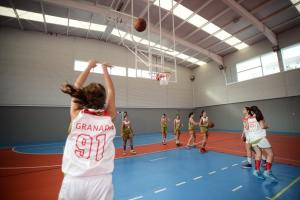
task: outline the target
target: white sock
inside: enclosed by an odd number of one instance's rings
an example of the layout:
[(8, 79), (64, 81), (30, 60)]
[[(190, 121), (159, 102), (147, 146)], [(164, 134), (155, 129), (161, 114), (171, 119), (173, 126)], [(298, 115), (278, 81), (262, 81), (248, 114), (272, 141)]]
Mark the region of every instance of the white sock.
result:
[(251, 157), (247, 157), (247, 160), (250, 165), (252, 162), (252, 161)]

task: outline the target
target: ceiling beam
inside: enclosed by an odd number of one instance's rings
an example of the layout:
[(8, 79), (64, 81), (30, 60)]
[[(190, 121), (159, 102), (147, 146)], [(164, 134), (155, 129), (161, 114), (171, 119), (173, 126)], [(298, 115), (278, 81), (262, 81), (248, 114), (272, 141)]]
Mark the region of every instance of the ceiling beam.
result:
[[(119, 12), (111, 9), (108, 7), (99, 5), (97, 6), (89, 4), (85, 4), (70, 0), (59, 0), (61, 1), (53, 0), (45, 0), (43, 1), (49, 3), (68, 8), (70, 8), (87, 11), (87, 12), (91, 12), (95, 14), (113, 17), (122, 17), (123, 21), (131, 24), (132, 16), (128, 14)], [(204, 55), (210, 58), (219, 64), (223, 64), (223, 58), (220, 56), (203, 48), (192, 43), (184, 40), (178, 37), (175, 37), (176, 44), (177, 43), (195, 50)], [(161, 30), (161, 33), (163, 37), (170, 40), (171, 41), (173, 41), (173, 35), (165, 30)], [(151, 27), (151, 31), (155, 33), (160, 34), (160, 30), (150, 23), (149, 26)]]
[(274, 47), (278, 45), (278, 41), (275, 33), (269, 28), (260, 21), (253, 15), (247, 10), (235, 1), (233, 0), (222, 0), (223, 2), (233, 10), (239, 14), (244, 17), (252, 23), (254, 27), (255, 27), (267, 37)]
[(41, 8), (43, 16), (44, 25), (44, 29), (45, 33), (49, 32), (47, 31), (47, 27), (45, 15), (45, 11), (43, 3), (43, 1), (41, 0), (40, 5), (41, 3)]
[(23, 24), (22, 23), (17, 12), (15, 7), (12, 1), (13, 0), (9, 0), (10, 5), (13, 9), (18, 21), (18, 23), (20, 27), (21, 30), (24, 30)]

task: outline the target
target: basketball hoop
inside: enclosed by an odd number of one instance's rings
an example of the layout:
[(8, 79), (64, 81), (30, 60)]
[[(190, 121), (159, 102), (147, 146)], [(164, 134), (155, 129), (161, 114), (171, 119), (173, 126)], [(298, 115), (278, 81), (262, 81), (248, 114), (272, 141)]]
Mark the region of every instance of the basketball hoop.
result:
[(171, 73), (169, 72), (159, 72), (158, 74), (157, 72), (156, 79), (156, 80), (160, 82), (160, 85), (168, 85), (169, 79), (170, 81)]

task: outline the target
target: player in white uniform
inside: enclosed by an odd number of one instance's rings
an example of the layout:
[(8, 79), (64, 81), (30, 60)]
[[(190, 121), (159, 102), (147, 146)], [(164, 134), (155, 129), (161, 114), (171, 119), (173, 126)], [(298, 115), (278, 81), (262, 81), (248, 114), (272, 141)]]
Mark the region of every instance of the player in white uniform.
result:
[(248, 120), (250, 111), (250, 107), (244, 107), (243, 112), (244, 118), (242, 119), (243, 121), (243, 128), (242, 139), (245, 143), (245, 147), (247, 155), (247, 163), (243, 164), (242, 167), (245, 168), (252, 168), (252, 161), (251, 148), (251, 144), (249, 144), (248, 129)]
[[(271, 170), (273, 159), (274, 158), (272, 149), (271, 145), (266, 137), (266, 130), (268, 127), (261, 112), (257, 106), (253, 106), (250, 108), (251, 112), (250, 116), (247, 121), (249, 142), (252, 146), (255, 152), (255, 169), (253, 173), (255, 176), (261, 179), (264, 179), (264, 177), (271, 178), (271, 179), (276, 180), (277, 178), (272, 174)], [(267, 156), (267, 159), (264, 174), (263, 172), (263, 177), (260, 173), (260, 167), (262, 155), (262, 151), (266, 152)]]
[(78, 77), (73, 85), (66, 84), (61, 88), (62, 92), (68, 94), (72, 97), (70, 110), (71, 120), (70, 132), (67, 138), (63, 156), (62, 169), (64, 176), (58, 200), (113, 200), (112, 172), (114, 168), (114, 164), (115, 148), (113, 142), (116, 132), (113, 121), (116, 115), (114, 86), (107, 70), (110, 65), (102, 64), (104, 78), (106, 89), (100, 83), (91, 83), (83, 88), (83, 85), (87, 78), (91, 69), (96, 66), (96, 60), (90, 60), (86, 69)]

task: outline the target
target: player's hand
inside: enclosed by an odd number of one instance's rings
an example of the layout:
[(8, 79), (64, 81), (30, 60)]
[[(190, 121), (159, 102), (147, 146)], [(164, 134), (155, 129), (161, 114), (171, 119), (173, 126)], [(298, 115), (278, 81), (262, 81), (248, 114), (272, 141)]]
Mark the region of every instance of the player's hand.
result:
[(103, 69), (108, 69), (106, 68), (113, 67), (111, 65), (107, 63), (103, 63), (102, 66)]
[(94, 59), (90, 59), (92, 60), (89, 60), (88, 65), (88, 67), (92, 68), (96, 67), (97, 63), (98, 62)]

